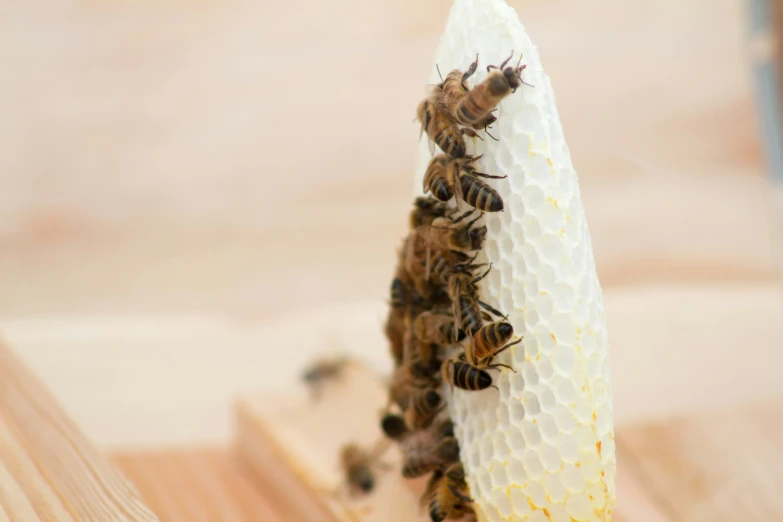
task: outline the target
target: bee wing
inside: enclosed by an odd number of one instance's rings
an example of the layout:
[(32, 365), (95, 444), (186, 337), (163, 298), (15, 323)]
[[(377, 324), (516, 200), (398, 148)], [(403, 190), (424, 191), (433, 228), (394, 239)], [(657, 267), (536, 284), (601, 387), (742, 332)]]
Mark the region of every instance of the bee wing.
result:
[(431, 139), (428, 135), (428, 145), (431, 156), (434, 156), (435, 152), (435, 143), (433, 139)]

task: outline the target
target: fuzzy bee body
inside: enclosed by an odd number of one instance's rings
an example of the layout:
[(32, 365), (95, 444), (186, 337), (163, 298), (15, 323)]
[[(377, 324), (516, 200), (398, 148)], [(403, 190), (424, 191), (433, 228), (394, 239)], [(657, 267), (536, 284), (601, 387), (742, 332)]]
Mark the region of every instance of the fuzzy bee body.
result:
[(475, 208), (484, 212), (501, 212), (505, 206), (502, 198), (497, 191), (486, 183), (469, 173), (462, 173), (459, 177), (459, 187), (461, 198), (467, 203)]
[(468, 252), (482, 249), (487, 230), (485, 226), (472, 227), (482, 216), (481, 214), (463, 225), (457, 225), (460, 219), (473, 212), (472, 210), (453, 221), (446, 217), (434, 219), (431, 225), (419, 227), (416, 231), (424, 240), (429, 248), (462, 252)]
[(449, 208), (442, 202), (430, 197), (417, 197), (414, 201), (414, 208), (411, 212), (409, 220), (410, 229), (413, 230), (423, 225), (430, 225), (435, 218), (447, 216)]
[(485, 325), (475, 332), (468, 347), (465, 352), (467, 361), (476, 366), (482, 366), (490, 363), (495, 356), (512, 346), (521, 342), (521, 338), (513, 343), (505, 344), (513, 335), (513, 327), (508, 323), (504, 321), (497, 321)]
[(434, 522), (441, 522), (447, 519), (460, 519), (466, 514), (472, 511), (471, 503), (472, 499), (464, 494), (466, 487), (464, 471), (461, 463), (457, 462), (451, 465), (435, 479), (429, 488), (430, 501), (429, 506), (430, 519)]
[(376, 480), (372, 465), (373, 457), (366, 451), (355, 444), (350, 444), (343, 447), (340, 457), (342, 467), (345, 474), (346, 482), (352, 492), (356, 494), (366, 494), (371, 492), (374, 488)]
[[(459, 447), (456, 439), (452, 436), (448, 436), (429, 444), (411, 445), (404, 446), (405, 458), (402, 471), (403, 476), (407, 478), (416, 478), (459, 459)], [(421, 434), (425, 436), (431, 436), (426, 432)]]
[(430, 152), (434, 154), (434, 143), (447, 155), (453, 157), (464, 157), (466, 152), (465, 142), (463, 136), (463, 132), (445, 112), (441, 110), (433, 103), (426, 99), (420, 103), (417, 112), (417, 118), (421, 124), (421, 130), (427, 134), (430, 145)]
[(464, 361), (450, 359), (443, 364), (442, 369), (444, 381), (450, 384), (451, 386), (470, 391), (479, 391), (487, 388), (493, 385), (491, 376), (486, 370), (478, 368)]
[(412, 396), (405, 417), (405, 421), (409, 428), (413, 430), (423, 429), (429, 426), (434, 418), (441, 410), (442, 399), (439, 393), (434, 390), (423, 390)]
[(513, 55), (513, 51), (511, 56), (502, 63), (499, 67), (489, 66), (488, 69), (496, 68), (482, 81), (461, 98), (452, 111), (452, 115), (459, 124), (471, 126), (479, 124), (494, 110), (503, 98), (513, 92), (522, 84), (521, 75), (526, 65), (514, 67), (505, 67)]
[(414, 321), (414, 333), (420, 340), (441, 345), (448, 345), (457, 343), (465, 338), (465, 333), (460, 329), (455, 329), (455, 322), (453, 316), (428, 311), (420, 314)]

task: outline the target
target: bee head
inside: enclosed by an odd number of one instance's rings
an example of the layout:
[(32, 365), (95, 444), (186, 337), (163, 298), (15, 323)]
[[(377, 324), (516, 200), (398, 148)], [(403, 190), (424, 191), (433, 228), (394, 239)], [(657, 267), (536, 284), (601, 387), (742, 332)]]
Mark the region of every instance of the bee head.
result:
[(428, 405), (433, 408), (437, 407), (440, 403), (441, 399), (440, 395), (437, 391), (431, 390), (427, 392), (425, 398)]
[(383, 431), (386, 435), (388, 437), (395, 440), (400, 438), (407, 433), (408, 429), (403, 418), (399, 415), (393, 414), (386, 414), (381, 421), (381, 426)]
[(489, 93), (496, 96), (504, 96), (508, 91), (510, 83), (506, 76), (505, 72), (493, 71), (488, 78), (489, 81), (488, 86)]
[(374, 486), (374, 478), (371, 474), (367, 474), (361, 478), (358, 482), (359, 489), (364, 493), (368, 493), (371, 492)]
[(522, 83), (521, 76), (523, 71), (526, 67), (526, 65), (522, 65), (522, 66), (514, 68), (510, 67), (504, 69), (503, 74), (508, 84), (511, 88), (512, 92), (516, 90)]
[[(526, 65), (520, 65), (522, 57), (521, 53), (517, 64), (515, 68), (509, 67), (504, 69), (503, 73), (513, 93), (522, 83), (523, 83), (521, 79), (522, 72), (526, 67)], [(513, 57), (513, 51), (512, 54)]]
[(450, 480), (456, 483), (462, 483), (465, 479), (465, 475), (463, 467), (461, 463), (456, 463), (448, 467), (444, 473)]
[(477, 250), (483, 248), (484, 241), (487, 231), (487, 226), (482, 226), (480, 227), (474, 228), (469, 232), (471, 245), (472, 249)]

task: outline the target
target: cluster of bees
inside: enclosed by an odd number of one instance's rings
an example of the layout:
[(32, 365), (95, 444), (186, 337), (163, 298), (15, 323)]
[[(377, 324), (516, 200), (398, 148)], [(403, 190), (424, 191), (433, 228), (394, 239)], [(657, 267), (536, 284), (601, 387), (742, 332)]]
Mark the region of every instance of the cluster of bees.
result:
[[(499, 102), (522, 84), (521, 74), (526, 66), (507, 66), (511, 56), (498, 67), (489, 65), (487, 78), (470, 90), (464, 83), (478, 67), (478, 56), (466, 71), (452, 70), (440, 84), (428, 86), (427, 98), (418, 105), (417, 118), (428, 137), (431, 154), (437, 145), (443, 153), (433, 156), (424, 176), (424, 191), (432, 196), (416, 198), (409, 220), (410, 232), (403, 242), (391, 288), (390, 308), (385, 328), (395, 366), (389, 386), (389, 404), (381, 420), (381, 428), (386, 438), (397, 443), (404, 457), (402, 476), (412, 478), (431, 475), (421, 503), (428, 506), (432, 522), (468, 517), (475, 519), (452, 423), (445, 414), (444, 385), (477, 392), (494, 386), (490, 370), (509, 366), (494, 362), (498, 354), (522, 340), (510, 341), (514, 335), (513, 328), (502, 313), (480, 299), (477, 285), (492, 269), (484, 263), (476, 263), (478, 251), (482, 249), (487, 229), (478, 223), (484, 212), (503, 211), (503, 201), (498, 192), (479, 178), (497, 179), (502, 177), (477, 172), (473, 165), (480, 157), (467, 156), (464, 135), (478, 137), (477, 130), (485, 129), (497, 120), (493, 114)], [(343, 447), (341, 461), (350, 488), (359, 493), (372, 491), (375, 483), (374, 469), (379, 467), (378, 450), (365, 450), (353, 444)]]

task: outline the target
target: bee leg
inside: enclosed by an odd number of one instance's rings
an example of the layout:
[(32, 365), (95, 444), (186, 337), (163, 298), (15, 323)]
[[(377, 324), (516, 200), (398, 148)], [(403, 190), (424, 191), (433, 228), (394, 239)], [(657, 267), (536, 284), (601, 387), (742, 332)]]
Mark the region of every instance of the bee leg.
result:
[(498, 310), (494, 308), (486, 303), (482, 301), (478, 301), (478, 304), (483, 308), (491, 313), (497, 317), (503, 318), (504, 319), (508, 317), (506, 316), (505, 316)]
[(425, 280), (428, 281), (430, 276), (431, 258), (431, 249), (428, 245), (427, 249), (425, 261)]
[(535, 85), (525, 82), (522, 78), (522, 72), (527, 66), (526, 64), (519, 67), (517, 69), (517, 74), (522, 84), (532, 87), (535, 87)]
[(461, 493), (457, 487), (453, 484), (448, 484), (448, 488), (454, 496), (467, 503), (472, 503), (473, 499)]
[(472, 171), (471, 174), (476, 175), (474, 176), (490, 179), (502, 179), (507, 178), (507, 175), (501, 176), (494, 175), (490, 175), (483, 173), (478, 172), (476, 171)]
[(483, 213), (480, 213), (480, 215), (471, 221), (466, 224), (465, 229), (466, 230), (470, 230), (471, 226), (477, 222), (477, 221), (483, 217)]
[[(475, 285), (488, 275), (492, 267), (492, 263), (490, 263), (489, 267), (485, 273), (479, 276), (478, 276), (471, 281), (471, 284)], [(491, 312), (494, 309), (490, 309)], [(501, 315), (503, 314), (498, 314)]]
[(451, 222), (455, 224), (470, 215), (476, 210), (474, 209), (470, 209), (462, 214), (456, 219)]
[(514, 51), (512, 50), (510, 55), (499, 67), (500, 69), (504, 69), (506, 64), (508, 63), (513, 56)]
[(474, 74), (477, 68), (478, 62), (478, 53), (476, 54), (476, 60), (472, 63), (468, 69), (463, 75), (461, 80), (461, 84), (464, 89), (468, 90), (467, 86), (464, 84), (467, 79)]
[(513, 342), (507, 344), (495, 352), (493, 356), (494, 357), (506, 350), (512, 346), (518, 344), (522, 342), (522, 338), (520, 337), (519, 339)]
[(489, 365), (488, 364), (487, 369), (496, 369), (500, 367), (503, 367), (508, 369), (515, 373), (517, 372), (510, 366), (505, 364), (499, 363), (494, 363), (496, 364)]
[(487, 135), (492, 139), (495, 141), (500, 141), (496, 138), (489, 132), (488, 127), (489, 126), (485, 126), (484, 130)]
[(464, 128), (459, 131), (463, 134), (472, 137), (477, 138), (483, 141), (483, 139), (481, 136), (471, 129), (467, 128)]

